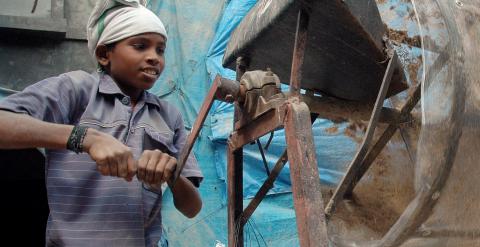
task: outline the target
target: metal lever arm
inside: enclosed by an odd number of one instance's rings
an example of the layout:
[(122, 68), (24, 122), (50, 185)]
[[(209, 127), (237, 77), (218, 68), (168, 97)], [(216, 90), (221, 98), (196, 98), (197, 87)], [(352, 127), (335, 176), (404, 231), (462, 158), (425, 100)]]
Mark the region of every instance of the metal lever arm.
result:
[(204, 122), (213, 103), (215, 99), (228, 102), (233, 102), (239, 95), (239, 83), (235, 81), (229, 80), (217, 75), (201, 107), (197, 118), (188, 137), (182, 150), (181, 151), (177, 161), (177, 166), (173, 178), (169, 182), (169, 186), (172, 187), (175, 183), (184, 167), (190, 153), (202, 127)]

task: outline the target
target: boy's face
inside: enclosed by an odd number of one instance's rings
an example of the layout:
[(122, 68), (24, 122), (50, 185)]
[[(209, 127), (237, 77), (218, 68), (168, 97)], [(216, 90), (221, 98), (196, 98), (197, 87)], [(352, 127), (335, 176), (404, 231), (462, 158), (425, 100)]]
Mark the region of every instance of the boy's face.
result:
[(164, 55), (165, 45), (165, 40), (162, 35), (154, 33), (146, 33), (127, 38), (116, 43), (112, 49), (108, 49), (104, 58), (99, 58), (98, 62), (106, 68), (108, 74), (115, 80), (124, 93), (134, 98), (138, 97), (143, 90), (150, 89), (163, 71), (165, 63)]

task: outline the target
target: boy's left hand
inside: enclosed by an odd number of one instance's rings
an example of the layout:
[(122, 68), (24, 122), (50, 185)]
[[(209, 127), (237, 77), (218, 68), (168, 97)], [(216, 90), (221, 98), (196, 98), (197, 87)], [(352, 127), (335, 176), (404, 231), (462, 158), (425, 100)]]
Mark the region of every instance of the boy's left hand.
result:
[(159, 186), (164, 182), (169, 180), (173, 174), (177, 164), (177, 159), (169, 155), (158, 150), (145, 150), (142, 154), (137, 163), (137, 179), (151, 186)]

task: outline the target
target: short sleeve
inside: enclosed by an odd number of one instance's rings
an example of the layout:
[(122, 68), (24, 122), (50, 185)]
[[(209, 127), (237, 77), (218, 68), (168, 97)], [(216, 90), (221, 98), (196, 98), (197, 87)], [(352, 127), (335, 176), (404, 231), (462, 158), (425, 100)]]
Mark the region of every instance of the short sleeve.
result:
[[(203, 175), (199, 168), (198, 163), (192, 151), (189, 156), (183, 169), (181, 175), (187, 178), (189, 178), (192, 183), (198, 187), (199, 183), (203, 180)], [(187, 137), (188, 133), (185, 128), (182, 117), (179, 115), (176, 122), (175, 134), (174, 139), (174, 144), (177, 150), (182, 150), (185, 144)]]
[(9, 96), (0, 101), (0, 109), (17, 113), (27, 114), (37, 119), (48, 122), (63, 124), (70, 124), (72, 120), (72, 116), (78, 111), (78, 105), (79, 101), (85, 101), (87, 96), (78, 93), (70, 77), (66, 74), (59, 75), (61, 76), (48, 78), (29, 86), (20, 92)]

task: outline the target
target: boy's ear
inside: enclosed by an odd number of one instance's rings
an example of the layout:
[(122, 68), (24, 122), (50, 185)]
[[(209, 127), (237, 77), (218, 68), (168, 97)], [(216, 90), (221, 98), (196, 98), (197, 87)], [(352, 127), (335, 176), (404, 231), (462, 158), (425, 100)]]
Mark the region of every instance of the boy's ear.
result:
[(108, 66), (110, 61), (109, 62), (108, 50), (107, 46), (103, 45), (98, 45), (95, 51), (96, 58), (99, 64), (105, 67)]

